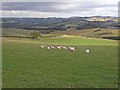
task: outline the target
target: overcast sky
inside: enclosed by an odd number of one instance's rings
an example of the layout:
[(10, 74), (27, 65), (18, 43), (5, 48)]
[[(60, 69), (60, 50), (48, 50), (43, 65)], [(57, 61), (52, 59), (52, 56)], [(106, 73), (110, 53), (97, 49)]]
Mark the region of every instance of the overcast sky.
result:
[(3, 17), (35, 17), (39, 18), (56, 17), (69, 17), (78, 16), (82, 17), (87, 16), (118, 16), (118, 2), (119, 0), (88, 0), (74, 0), (74, 3), (73, 0), (69, 0), (69, 3), (68, 0), (65, 1), (61, 0), (61, 2), (56, 1), (54, 0), (54, 2), (50, 2), (50, 0), (45, 2), (38, 2), (34, 0), (34, 2), (30, 1), (32, 2), (24, 2), (21, 0), (18, 1), (20, 2), (15, 2), (12, 0), (13, 2), (7, 2), (11, 0), (5, 0), (2, 3), (2, 10), (0, 10), (0, 15), (1, 13)]

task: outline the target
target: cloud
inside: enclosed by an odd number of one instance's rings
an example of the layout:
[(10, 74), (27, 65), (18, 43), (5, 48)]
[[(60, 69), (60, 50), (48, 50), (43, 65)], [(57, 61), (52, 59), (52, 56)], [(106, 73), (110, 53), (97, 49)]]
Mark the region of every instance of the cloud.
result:
[[(118, 0), (29, 0), (29, 2), (93, 2), (100, 3), (104, 4), (103, 3), (109, 4), (118, 3), (120, 1)], [(27, 0), (4, 0), (1, 2), (28, 2)]]
[(3, 16), (10, 16), (14, 17), (12, 16), (24, 17), (28, 16), (33, 17), (31, 16), (36, 17), (61, 17), (76, 16), (74, 15), (79, 16), (89, 16), (93, 15), (91, 16), (99, 15), (104, 16), (102, 15), (107, 16), (117, 16), (118, 10), (117, 4), (118, 0), (104, 0), (104, 2), (101, 0), (80, 0), (82, 2), (78, 2), (80, 1), (78, 0), (74, 0), (74, 3), (73, 0), (69, 0), (69, 2), (62, 2), (63, 1), (61, 0), (61, 2), (4, 2), (2, 4), (2, 10)]
[(60, 17), (70, 17), (69, 14), (63, 13), (60, 14), (55, 12), (39, 12), (33, 11), (29, 11), (21, 10), (23, 11), (17, 10), (12, 11), (8, 10), (7, 10), (0, 12), (1, 14), (2, 12), (2, 16), (7, 17), (17, 17), (22, 18), (23, 17), (32, 18), (33, 17), (38, 18), (42, 18), (53, 17), (57, 17), (55, 16)]

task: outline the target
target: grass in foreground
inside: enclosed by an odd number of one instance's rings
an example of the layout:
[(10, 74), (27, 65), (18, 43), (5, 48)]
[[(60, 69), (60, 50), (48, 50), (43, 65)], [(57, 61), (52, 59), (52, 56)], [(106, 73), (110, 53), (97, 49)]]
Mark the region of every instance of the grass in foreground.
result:
[[(3, 43), (3, 88), (15, 88), (13, 87), (22, 88), (27, 88), (25, 87), (34, 88), (69, 88), (67, 87), (76, 88), (93, 88), (97, 87), (101, 88), (105, 88), (112, 87), (110, 88), (117, 87), (118, 85), (118, 57), (117, 46), (92, 46), (88, 45), (84, 46), (77, 46), (77, 51), (73, 53), (69, 51), (65, 50), (59, 50), (57, 49), (49, 51), (46, 49), (41, 49), (39, 43), (28, 43), (20, 41), (21, 42), (13, 41), (9, 41), (5, 40)], [(72, 44), (73, 41), (77, 43), (77, 41), (72, 40), (72, 42), (66, 39), (66, 42), (61, 41), (62, 44), (68, 42), (67, 44)], [(86, 47), (91, 49), (91, 53), (86, 55), (85, 51)], [(59, 40), (52, 39), (54, 43), (52, 44), (59, 44)], [(51, 40), (47, 39), (42, 41), (44, 42), (51, 43)], [(87, 43), (90, 44), (90, 42)]]

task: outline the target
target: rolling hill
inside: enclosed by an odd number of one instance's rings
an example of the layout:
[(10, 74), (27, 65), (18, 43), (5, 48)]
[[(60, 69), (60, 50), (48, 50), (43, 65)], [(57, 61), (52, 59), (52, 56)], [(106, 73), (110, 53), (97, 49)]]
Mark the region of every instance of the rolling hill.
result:
[(77, 17), (61, 18), (2, 18), (2, 27), (5, 28), (15, 28), (19, 29), (34, 30), (49, 30), (56, 31), (54, 30), (66, 31), (68, 29), (73, 27), (73, 25), (75, 29), (80, 30), (85, 29), (100, 28), (117, 28), (118, 26), (118, 22), (116, 17), (109, 17), (95, 16), (93, 17)]

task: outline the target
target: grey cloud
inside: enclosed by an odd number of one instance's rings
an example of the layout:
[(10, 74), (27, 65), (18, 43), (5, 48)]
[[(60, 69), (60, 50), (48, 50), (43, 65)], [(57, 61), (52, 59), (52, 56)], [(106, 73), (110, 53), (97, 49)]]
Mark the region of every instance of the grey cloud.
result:
[[(26, 10), (33, 11), (48, 12), (67, 12), (65, 13), (69, 12), (82, 11), (90, 11), (96, 8), (105, 7), (114, 7), (117, 5), (102, 5), (98, 3), (97, 5), (97, 3), (85, 2), (81, 3), (83, 2), (75, 2), (71, 3), (65, 2), (3, 2), (2, 5), (2, 10)], [(69, 8), (63, 9), (61, 9), (67, 6), (65, 5), (76, 5), (76, 7)], [(60, 6), (62, 7), (59, 7)]]
[[(99, 15), (104, 15), (108, 16), (110, 15), (114, 15), (116, 16), (118, 12), (117, 11), (117, 5), (115, 4), (105, 4), (93, 2), (71, 2), (73, 3), (67, 2), (3, 2), (2, 5), (2, 10), (5, 11), (4, 14), (6, 16), (14, 16), (18, 17), (23, 16), (23, 17), (25, 16), (29, 17), (27, 16), (33, 17), (31, 16), (36, 17), (46, 17), (53, 16), (60, 17), (77, 16), (89, 16), (94, 15), (92, 16)], [(8, 13), (11, 12), (13, 10), (21, 12), (19, 13), (14, 14), (12, 13)]]

